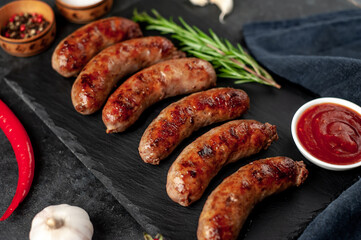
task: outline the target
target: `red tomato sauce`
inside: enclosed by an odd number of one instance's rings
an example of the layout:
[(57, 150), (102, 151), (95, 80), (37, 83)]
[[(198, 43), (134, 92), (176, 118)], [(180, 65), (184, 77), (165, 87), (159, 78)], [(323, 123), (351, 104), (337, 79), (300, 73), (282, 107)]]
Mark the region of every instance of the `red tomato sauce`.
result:
[(356, 112), (346, 107), (332, 103), (325, 103), (309, 107), (301, 116), (297, 124), (297, 135), (302, 145), (315, 157), (325, 162), (339, 165), (343, 165), (355, 163), (361, 161), (361, 116)]

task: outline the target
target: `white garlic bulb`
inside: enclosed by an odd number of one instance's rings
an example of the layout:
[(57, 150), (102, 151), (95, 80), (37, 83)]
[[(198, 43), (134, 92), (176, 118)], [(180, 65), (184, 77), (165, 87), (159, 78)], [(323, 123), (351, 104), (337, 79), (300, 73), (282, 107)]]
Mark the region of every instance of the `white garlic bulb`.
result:
[(62, 204), (47, 207), (37, 214), (33, 219), (31, 228), (29, 236), (30, 240), (91, 240), (92, 238), (94, 229), (89, 217), (86, 211), (79, 207), (67, 205), (68, 204)]

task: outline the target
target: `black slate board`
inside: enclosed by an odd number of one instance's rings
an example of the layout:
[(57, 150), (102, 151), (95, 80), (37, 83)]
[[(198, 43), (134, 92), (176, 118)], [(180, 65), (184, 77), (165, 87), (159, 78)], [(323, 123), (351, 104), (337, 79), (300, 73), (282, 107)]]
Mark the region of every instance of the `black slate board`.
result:
[[(101, 119), (101, 112), (88, 116), (82, 116), (75, 112), (71, 103), (70, 90), (74, 79), (65, 79), (52, 70), (50, 61), (52, 52), (59, 41), (80, 26), (64, 22), (65, 25), (58, 29), (57, 40), (49, 50), (33, 59), (32, 63), (7, 75), (5, 81), (30, 107), (58, 137), (105, 186), (142, 226), (148, 232), (154, 235), (159, 232), (169, 239), (195, 239), (198, 219), (207, 196), (224, 178), (234, 172), (240, 167), (254, 160), (266, 157), (285, 155), (297, 160), (304, 160), (293, 143), (290, 131), (291, 120), (294, 113), (303, 103), (315, 97), (312, 93), (275, 76), (276, 80), (283, 86), (281, 90), (256, 84), (234, 85), (232, 80), (218, 79), (218, 86), (229, 86), (243, 89), (249, 94), (251, 101), (251, 109), (243, 117), (277, 125), (280, 139), (266, 151), (228, 166), (220, 172), (210, 185), (201, 199), (190, 207), (186, 208), (177, 205), (168, 198), (165, 189), (167, 170), (184, 147), (197, 137), (216, 125), (202, 129), (181, 144), (170, 157), (158, 166), (150, 166), (141, 161), (137, 149), (139, 141), (145, 129), (163, 108), (182, 97), (176, 97), (162, 101), (144, 112), (140, 120), (125, 133), (107, 135)], [(306, 161), (310, 174), (306, 183), (302, 186), (269, 198), (256, 207), (248, 219), (238, 239), (295, 239), (312, 219), (345, 189), (357, 180), (359, 171), (333, 172), (321, 169)], [(211, 27), (219, 36), (230, 39), (233, 43), (241, 41), (241, 32), (232, 33), (227, 30), (227, 25), (222, 25), (217, 22), (218, 17), (213, 11), (206, 21), (198, 18), (192, 14), (192, 6), (185, 3), (181, 4), (165, 0), (143, 1), (122, 12), (113, 11), (110, 15), (130, 17), (135, 6), (138, 10), (149, 10), (154, 7), (164, 16), (182, 16), (188, 23), (193, 24), (204, 30)], [(155, 34), (145, 31), (146, 35)]]

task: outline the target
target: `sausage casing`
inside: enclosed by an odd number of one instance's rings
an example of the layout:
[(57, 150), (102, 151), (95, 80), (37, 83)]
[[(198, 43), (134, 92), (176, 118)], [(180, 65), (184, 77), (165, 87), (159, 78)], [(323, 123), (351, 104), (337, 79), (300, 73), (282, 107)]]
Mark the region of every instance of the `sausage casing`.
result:
[(111, 17), (95, 21), (84, 26), (75, 31), (60, 42), (54, 51), (52, 57), (52, 66), (61, 76), (67, 77), (76, 76), (82, 69), (90, 59), (103, 49), (117, 42), (133, 38), (141, 37), (142, 33), (138, 24), (128, 19), (119, 17)]
[(184, 149), (169, 169), (167, 180), (167, 193), (170, 198), (181, 205), (187, 206), (200, 198), (211, 180), (220, 170), (224, 166), (229, 163), (234, 162), (240, 159), (257, 153), (263, 149), (267, 149), (273, 141), (278, 139), (278, 137), (275, 126), (268, 123), (263, 124), (254, 120), (235, 120), (217, 127), (202, 135)]
[(199, 219), (197, 234), (198, 240), (220, 240), (224, 239), (231, 240), (236, 239), (244, 223), (254, 206), (268, 196), (282, 191), (293, 186), (298, 186), (304, 182), (308, 175), (308, 171), (302, 161), (298, 162), (286, 157), (274, 157), (255, 161), (242, 167), (236, 172), (224, 180), (209, 196), (204, 206)]
[(151, 66), (135, 74), (129, 78), (122, 84), (118, 88), (109, 98), (104, 106), (102, 115), (103, 121), (107, 129), (107, 133), (120, 132), (125, 130), (136, 121), (144, 110), (151, 105), (165, 98), (204, 90), (215, 85), (216, 81), (216, 74), (211, 64), (203, 60), (195, 58), (183, 58), (179, 59), (168, 60)]
[(185, 57), (184, 53), (176, 49), (171, 41), (163, 37), (156, 36), (152, 37), (147, 37), (128, 40), (113, 45), (105, 49), (91, 59), (78, 76), (73, 85), (71, 94), (73, 105), (78, 112), (85, 115), (94, 113), (102, 107), (111, 91), (120, 79), (143, 68), (165, 60), (176, 58)]
[(168, 156), (182, 140), (191, 135), (195, 131), (202, 127), (209, 125), (213, 123), (233, 119), (238, 117), (248, 110), (249, 106), (249, 97), (243, 90), (230, 88), (215, 88), (203, 92), (195, 93), (180, 100), (170, 105), (161, 112), (152, 122), (148, 127), (142, 137), (139, 146), (139, 153), (144, 162), (152, 164), (159, 164), (160, 161)]

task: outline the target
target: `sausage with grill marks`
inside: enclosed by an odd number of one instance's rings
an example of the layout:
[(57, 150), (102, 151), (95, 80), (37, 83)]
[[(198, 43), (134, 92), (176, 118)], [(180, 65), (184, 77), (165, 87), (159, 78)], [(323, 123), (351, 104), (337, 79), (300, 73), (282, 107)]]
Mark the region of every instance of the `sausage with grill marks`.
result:
[(151, 66), (135, 74), (126, 80), (108, 99), (103, 109), (102, 117), (108, 133), (121, 132), (125, 130), (137, 120), (143, 111), (151, 105), (163, 99), (177, 95), (195, 92), (207, 89), (215, 85), (216, 81), (216, 74), (211, 64), (203, 60), (195, 58), (183, 58), (179, 59), (168, 60)]
[(184, 57), (186, 55), (175, 48), (171, 41), (163, 37), (153, 36), (128, 40), (113, 45), (105, 49), (91, 59), (78, 76), (73, 85), (71, 93), (72, 101), (75, 108), (79, 113), (86, 115), (94, 113), (102, 107), (111, 91), (116, 85), (119, 80), (141, 69), (165, 60)]
[(184, 149), (169, 169), (168, 173), (166, 189), (169, 197), (174, 201), (183, 206), (188, 206), (201, 197), (212, 178), (219, 172), (221, 168), (227, 164), (252, 155), (257, 153), (262, 150), (268, 148), (272, 142), (278, 139), (278, 137), (275, 126), (268, 123), (263, 124), (254, 120), (235, 120), (217, 127), (202, 135)]
[(181, 141), (200, 128), (214, 123), (237, 118), (249, 109), (249, 97), (243, 90), (230, 88), (215, 88), (203, 92), (195, 93), (180, 100), (170, 105), (161, 112), (152, 122), (148, 127), (142, 137), (139, 146), (139, 153), (144, 162), (156, 165), (170, 154)]
[(138, 24), (128, 19), (120, 17), (111, 17), (95, 21), (84, 26), (75, 31), (60, 42), (54, 51), (52, 57), (52, 66), (61, 76), (68, 77), (76, 76), (82, 69), (90, 59), (103, 49), (115, 43), (129, 39), (140, 37), (142, 36), (142, 32)]
[(297, 162), (287, 157), (273, 157), (252, 162), (242, 167), (236, 172), (224, 180), (208, 197), (201, 213), (198, 224), (197, 236), (198, 240), (236, 240), (243, 225), (254, 206), (268, 196), (282, 191), (294, 186), (298, 186), (304, 182), (308, 175), (308, 171), (302, 161)]

